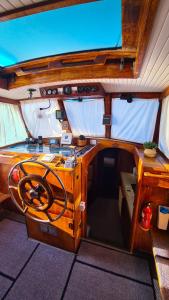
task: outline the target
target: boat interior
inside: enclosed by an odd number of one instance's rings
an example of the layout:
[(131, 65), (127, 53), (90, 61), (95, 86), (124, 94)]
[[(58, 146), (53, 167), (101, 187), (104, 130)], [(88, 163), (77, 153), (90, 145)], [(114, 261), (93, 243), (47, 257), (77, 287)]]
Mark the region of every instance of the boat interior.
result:
[(0, 4), (0, 299), (15, 300), (47, 300), (51, 299), (62, 300), (136, 300), (169, 300), (169, 30), (169, 0), (28, 0), (2, 0)]

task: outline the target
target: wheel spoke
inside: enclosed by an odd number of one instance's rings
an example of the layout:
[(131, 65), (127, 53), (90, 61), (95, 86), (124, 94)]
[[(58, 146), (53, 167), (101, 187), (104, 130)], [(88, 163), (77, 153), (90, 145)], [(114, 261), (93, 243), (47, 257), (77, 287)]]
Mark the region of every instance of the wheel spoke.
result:
[(50, 221), (53, 222), (53, 220), (48, 212), (46, 212), (48, 211), (44, 212)]
[(44, 174), (42, 178), (45, 179), (46, 179), (47, 175), (51, 172), (49, 171), (51, 170), (47, 169)]
[(23, 164), (20, 164), (19, 166), (21, 170), (24, 174), (26, 177), (28, 174), (25, 170), (23, 166)]
[(47, 200), (48, 199), (47, 195), (43, 194), (39, 197), (42, 198), (43, 198)]
[(27, 205), (24, 209), (23, 207), (23, 213), (26, 213), (28, 209)]
[(10, 185), (9, 184), (9, 189), (13, 189), (18, 191), (18, 188), (16, 186)]
[(40, 203), (40, 204), (44, 205), (45, 204), (41, 199), (41, 197), (39, 197), (38, 200)]

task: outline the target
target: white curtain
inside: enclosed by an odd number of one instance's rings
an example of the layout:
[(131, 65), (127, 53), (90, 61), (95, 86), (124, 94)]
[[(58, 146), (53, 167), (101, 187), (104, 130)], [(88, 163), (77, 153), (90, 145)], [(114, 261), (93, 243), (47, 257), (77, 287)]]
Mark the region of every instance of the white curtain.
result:
[(169, 159), (169, 96), (165, 98), (162, 103), (162, 108), (160, 124), (159, 142), (159, 148)]
[(87, 136), (100, 137), (104, 137), (105, 135), (105, 127), (106, 126), (102, 125), (103, 120), (104, 108), (104, 100), (102, 99), (83, 99), (83, 101), (72, 100), (68, 100), (64, 101), (64, 103), (68, 119), (74, 136), (84, 135)]
[(4, 146), (10, 144), (16, 143), (17, 142), (21, 142), (25, 140), (27, 136), (27, 134), (19, 109), (17, 105), (15, 105), (4, 103), (0, 103), (0, 146)]
[(138, 99), (134, 98), (132, 103), (128, 103), (126, 100), (116, 99), (112, 99), (112, 119), (111, 136), (112, 138), (134, 142), (143, 143), (146, 141), (152, 141), (154, 132), (157, 114), (159, 105), (159, 101), (156, 99)]
[(49, 106), (49, 100), (45, 99), (40, 99), (38, 100), (31, 100), (21, 101), (21, 106), (24, 119), (29, 130), (33, 137), (36, 138), (39, 136), (48, 137), (54, 137), (61, 136), (61, 130), (62, 132), (61, 124), (56, 118), (55, 114), (55, 110), (60, 110), (57, 100), (54, 99), (50, 100), (51, 104), (49, 108), (44, 110), (40, 110), (40, 108), (46, 108)]

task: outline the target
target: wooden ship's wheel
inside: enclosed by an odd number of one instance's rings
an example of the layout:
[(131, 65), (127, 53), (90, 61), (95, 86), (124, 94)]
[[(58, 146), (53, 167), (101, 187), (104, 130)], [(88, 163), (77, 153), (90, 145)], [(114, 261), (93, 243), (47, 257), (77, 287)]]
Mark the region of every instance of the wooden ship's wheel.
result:
[[(39, 222), (43, 222), (47, 223), (55, 221), (62, 217), (67, 207), (67, 196), (65, 188), (59, 176), (47, 165), (41, 162), (33, 161), (29, 159), (20, 162), (14, 165), (10, 171), (8, 178), (8, 186), (11, 197), (14, 203), (19, 210), (28, 217), (34, 220)], [(62, 209), (58, 215), (54, 217), (49, 210), (53, 204), (53, 203), (57, 203), (57, 199), (52, 190), (51, 185), (47, 179), (48, 173), (52, 173), (55, 178), (59, 183), (63, 191), (63, 199), (62, 197), (63, 204)], [(31, 163), (40, 166), (44, 167), (44, 175), (29, 174), (25, 168), (26, 164), (27, 165)], [(44, 214), (44, 218), (42, 218), (42, 213)]]

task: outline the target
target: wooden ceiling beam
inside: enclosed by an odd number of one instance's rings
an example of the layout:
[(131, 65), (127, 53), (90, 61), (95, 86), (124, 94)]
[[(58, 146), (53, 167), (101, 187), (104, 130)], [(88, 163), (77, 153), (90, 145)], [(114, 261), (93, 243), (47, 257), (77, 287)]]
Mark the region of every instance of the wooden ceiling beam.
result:
[(39, 84), (52, 82), (70, 80), (89, 79), (112, 78), (133, 78), (133, 72), (131, 68), (131, 64), (125, 64), (124, 70), (120, 70), (119, 64), (111, 64), (109, 65), (103, 65), (105, 66), (99, 65), (85, 66), (82, 68), (81, 66), (76, 68), (72, 67), (62, 69), (46, 71), (41, 73), (40, 75), (38, 74), (34, 74), (17, 77), (10, 81), (9, 82), (8, 88), (10, 89), (33, 84)]
[(138, 78), (140, 73), (145, 53), (149, 41), (150, 35), (158, 6), (160, 0), (122, 0), (122, 45), (123, 49), (127, 48), (128, 49), (132, 48), (132, 49), (136, 48), (136, 60), (134, 66), (134, 78)]
[(15, 70), (19, 68), (19, 69), (26, 68), (41, 67), (46, 66), (50, 63), (54, 62), (54, 63), (58, 62), (67, 63), (84, 61), (89, 60), (94, 60), (99, 56), (107, 56), (108, 59), (112, 59), (129, 58), (134, 59), (136, 56), (136, 50), (134, 49), (124, 49), (126, 50), (121, 49), (113, 50), (109, 49), (107, 50), (96, 50), (80, 52), (76, 53), (66, 54), (57, 55), (48, 57), (40, 58), (25, 62), (16, 64), (16, 65), (9, 67), (4, 68), (3, 70), (3, 74), (15, 73)]
[(128, 49), (137, 49), (138, 34), (138, 30), (137, 25), (139, 18), (141, 10), (142, 5), (145, 0), (122, 0), (122, 46), (125, 51), (126, 47)]
[[(106, 55), (99, 55), (93, 60), (89, 60), (68, 62), (56, 61), (49, 62), (48, 65), (32, 67), (33, 68), (27, 68), (25, 69), (20, 67), (15, 70), (15, 74), (18, 76), (22, 76), (30, 74), (35, 74), (50, 70), (61, 69), (70, 67), (74, 67), (75, 68), (81, 66), (99, 65), (103, 65), (106, 63), (107, 57)], [(117, 62), (118, 64), (118, 61)]]
[(57, 9), (70, 6), (81, 4), (92, 2), (101, 1), (99, 0), (49, 0), (47, 1), (36, 3), (22, 7), (0, 13), (0, 22), (1, 22), (22, 17), (38, 13), (55, 9)]

